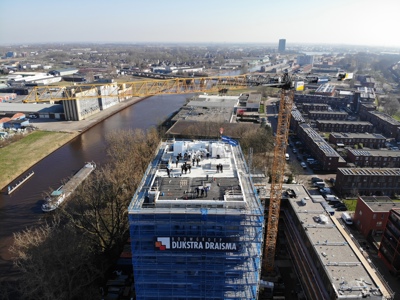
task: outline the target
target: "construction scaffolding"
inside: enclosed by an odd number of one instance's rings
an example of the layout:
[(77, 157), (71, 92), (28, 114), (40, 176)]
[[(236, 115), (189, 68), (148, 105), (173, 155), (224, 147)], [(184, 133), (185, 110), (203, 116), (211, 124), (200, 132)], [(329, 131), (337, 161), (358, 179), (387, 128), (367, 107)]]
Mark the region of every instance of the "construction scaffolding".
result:
[[(175, 194), (166, 199), (161, 197), (153, 201), (146, 197), (149, 190), (159, 189), (160, 195), (170, 189), (173, 179), (181, 179), (181, 177), (170, 178), (160, 166), (160, 161), (164, 158), (168, 148), (164, 143), (158, 149), (155, 160), (151, 164), (144, 177), (141, 185), (134, 197), (129, 208), (129, 215), (133, 264), (137, 299), (257, 299), (261, 268), (261, 262), (264, 222), (264, 211), (251, 180), (243, 155), (239, 146), (234, 147), (226, 145), (229, 155), (225, 158), (204, 158), (201, 165), (191, 170), (191, 174), (186, 174), (188, 183), (191, 177), (198, 178), (198, 172), (203, 172), (204, 184), (210, 184), (211, 188), (207, 196), (203, 198), (188, 198), (178, 199)], [(224, 172), (211, 175), (208, 166), (208, 161), (225, 162)], [(226, 188), (223, 199), (216, 196), (230, 179), (239, 183), (240, 188), (234, 191)], [(170, 184), (164, 187), (158, 183), (161, 177)], [(188, 190), (190, 186), (185, 185), (181, 188)]]

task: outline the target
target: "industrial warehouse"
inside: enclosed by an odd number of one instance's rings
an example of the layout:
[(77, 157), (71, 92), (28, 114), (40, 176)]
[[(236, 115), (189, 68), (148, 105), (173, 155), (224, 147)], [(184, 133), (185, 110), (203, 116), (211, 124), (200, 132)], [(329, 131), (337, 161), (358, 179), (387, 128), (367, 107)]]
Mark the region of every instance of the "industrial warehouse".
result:
[[(261, 271), (264, 234), (264, 209), (260, 198), (268, 202), (269, 196), (268, 187), (256, 189), (240, 148), (233, 140), (224, 139), (228, 142), (204, 140), (169, 141), (160, 143), (155, 158), (146, 171), (141, 184), (130, 204), (129, 211), (133, 266), (137, 299), (257, 299), (261, 286)], [(285, 185), (285, 189), (290, 188), (295, 196), (282, 198), (282, 215), (285, 231), (296, 270), (301, 275), (304, 297), (308, 299), (390, 299), (390, 294), (344, 229), (342, 224), (336, 219), (335, 212), (322, 197), (311, 196), (302, 185)]]

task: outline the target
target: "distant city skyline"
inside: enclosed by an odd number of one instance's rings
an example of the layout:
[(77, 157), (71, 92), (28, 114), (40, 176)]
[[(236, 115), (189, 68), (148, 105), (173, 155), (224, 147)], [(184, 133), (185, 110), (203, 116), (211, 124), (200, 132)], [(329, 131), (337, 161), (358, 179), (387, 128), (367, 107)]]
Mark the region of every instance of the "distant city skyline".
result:
[(391, 47), (400, 47), (400, 42), (395, 32), (400, 26), (400, 20), (397, 16), (400, 6), (398, 0), (350, 0), (323, 1), (311, 0), (298, 1), (294, 0), (278, 1), (250, 0), (245, 2), (234, 0), (209, 0), (197, 1), (169, 0), (136, 1), (120, 0), (115, 1), (93, 0), (79, 1), (75, 0), (63, 1), (38, 0), (34, 1), (24, 0), (17, 1), (4, 0), (0, 4), (0, 44), (69, 43), (196, 43), (275, 43), (277, 48), (279, 39), (286, 38), (286, 48), (290, 49), (291, 45), (299, 43), (357, 45)]

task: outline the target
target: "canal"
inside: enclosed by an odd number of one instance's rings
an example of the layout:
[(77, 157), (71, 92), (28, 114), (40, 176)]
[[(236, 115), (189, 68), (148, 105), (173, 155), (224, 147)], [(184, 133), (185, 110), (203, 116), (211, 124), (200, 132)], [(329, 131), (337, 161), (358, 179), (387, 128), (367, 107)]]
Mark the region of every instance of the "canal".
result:
[(158, 125), (181, 107), (190, 95), (160, 95), (151, 97), (130, 106), (89, 129), (70, 142), (51, 154), (27, 171), (33, 170), (35, 174), (12, 194), (8, 195), (4, 193), (0, 193), (0, 279), (10, 276), (12, 269), (11, 257), (9, 251), (13, 238), (13, 233), (18, 232), (30, 226), (38, 224), (44, 215), (41, 209), (43, 193), (59, 187), (64, 179), (72, 175), (82, 167), (85, 161), (93, 161), (98, 165), (104, 164), (107, 160), (105, 153), (105, 135), (117, 130), (130, 129), (141, 129), (145, 130)]

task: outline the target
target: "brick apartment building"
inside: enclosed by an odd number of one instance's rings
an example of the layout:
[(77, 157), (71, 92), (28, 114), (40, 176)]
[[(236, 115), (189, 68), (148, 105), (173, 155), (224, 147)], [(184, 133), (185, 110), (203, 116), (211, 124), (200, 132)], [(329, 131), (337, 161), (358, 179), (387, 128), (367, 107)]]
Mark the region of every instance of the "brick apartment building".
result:
[(327, 110), (331, 107), (329, 105), (321, 103), (305, 103), (301, 104), (298, 104), (297, 107), (299, 109), (306, 113), (307, 113), (310, 111), (329, 111)]
[(332, 96), (334, 97), (321, 95), (307, 94), (300, 94), (296, 93), (294, 96), (294, 101), (296, 104), (301, 103), (321, 103), (329, 105), (331, 108), (336, 109), (343, 108), (345, 107), (352, 102), (354, 96), (350, 95), (340, 96)]
[(382, 196), (391, 196), (396, 194), (400, 194), (400, 168), (338, 168), (336, 177), (335, 190), (343, 197), (358, 195), (364, 195), (369, 196), (373, 195)]
[(360, 149), (362, 150), (354, 149), (349, 149), (347, 153), (347, 161), (354, 164), (357, 167), (387, 168), (400, 168), (400, 151), (382, 150), (374, 150)]
[(400, 142), (400, 122), (394, 119), (388, 115), (384, 113), (373, 110), (367, 110), (370, 106), (364, 108), (362, 104), (360, 111), (360, 116), (361, 120), (367, 121), (373, 124), (376, 132), (380, 132), (388, 138), (393, 138)]
[(394, 203), (389, 197), (385, 196), (358, 196), (357, 203), (353, 219), (353, 222), (364, 237), (368, 237), (370, 235), (379, 235), (383, 233), (389, 215), (389, 211), (395, 206), (400, 207), (399, 203)]
[(322, 171), (336, 171), (338, 168), (346, 166), (346, 161), (325, 141), (323, 137), (313, 129), (312, 129), (310, 125), (305, 123), (298, 126), (298, 136), (308, 148), (314, 157), (316, 159), (320, 162)]
[(394, 208), (390, 210), (385, 229), (382, 238), (379, 250), (378, 255), (382, 259), (393, 275), (400, 275), (400, 208)]
[(347, 121), (348, 120), (341, 121), (343, 120), (317, 120), (316, 125), (319, 131), (326, 132), (335, 132), (346, 133), (350, 132), (354, 133), (361, 132), (372, 132), (373, 130), (373, 125), (369, 122)]
[(309, 111), (308, 114), (308, 118), (311, 120), (346, 120), (348, 117), (348, 113), (344, 112), (336, 111), (317, 111), (313, 110), (315, 111)]
[(383, 135), (379, 134), (371, 133), (340, 133), (334, 132), (329, 134), (329, 142), (333, 144), (343, 144), (346, 146), (350, 146), (352, 147), (356, 145), (376, 149), (383, 148), (385, 147), (386, 139)]

